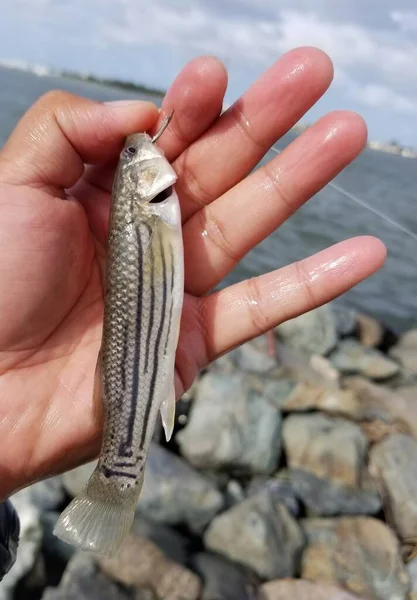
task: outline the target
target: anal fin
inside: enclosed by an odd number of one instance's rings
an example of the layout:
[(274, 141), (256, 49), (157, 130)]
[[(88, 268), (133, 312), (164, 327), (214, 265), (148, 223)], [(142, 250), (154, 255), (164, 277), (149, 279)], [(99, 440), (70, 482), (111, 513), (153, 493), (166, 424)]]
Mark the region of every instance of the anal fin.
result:
[(175, 421), (175, 407), (176, 403), (175, 398), (175, 389), (173, 384), (172, 390), (168, 397), (162, 401), (161, 405), (160, 410), (161, 417), (166, 439), (166, 442), (170, 440), (173, 432)]

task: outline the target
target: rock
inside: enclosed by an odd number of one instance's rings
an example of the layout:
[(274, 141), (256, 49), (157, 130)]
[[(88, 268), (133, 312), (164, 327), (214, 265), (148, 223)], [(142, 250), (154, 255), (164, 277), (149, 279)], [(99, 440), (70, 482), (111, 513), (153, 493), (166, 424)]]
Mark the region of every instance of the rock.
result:
[(184, 461), (162, 447), (151, 443), (146, 465), (144, 483), (138, 504), (137, 510), (144, 515), (158, 522), (173, 524), (185, 523), (194, 532), (199, 533), (223, 506), (223, 497), (213, 484)]
[(191, 557), (191, 566), (196, 573), (200, 576), (204, 583), (204, 589), (200, 600), (254, 600), (255, 597), (252, 591), (252, 585), (241, 569), (237, 565), (218, 555), (207, 553), (200, 553)]
[(319, 354), (324, 355), (331, 351), (336, 345), (337, 341), (336, 326), (336, 320), (333, 311), (329, 305), (325, 305), (302, 315), (296, 318), (289, 320), (275, 328), (275, 332), (282, 341), (292, 348), (308, 354)]
[(133, 586), (140, 589), (144, 588), (152, 590), (156, 598), (162, 598), (166, 600), (195, 600), (199, 597), (201, 590), (201, 584), (199, 578), (189, 570), (167, 558), (156, 545), (148, 540), (130, 534), (123, 543), (115, 558), (96, 558), (97, 562), (107, 575), (126, 586)]
[(16, 561), (14, 565), (9, 572), (4, 577), (0, 586), (0, 600), (11, 600), (13, 597), (13, 591), (18, 581), (31, 571), (35, 563), (39, 553), (42, 541), (42, 529), (40, 521), (40, 513), (39, 509), (27, 502), (27, 495), (15, 495), (10, 499), (19, 516), (20, 522), (20, 538)]
[(287, 458), (287, 463), (290, 468), (301, 469), (312, 473), (319, 477), (331, 480), (342, 485), (358, 487), (361, 479), (364, 460), (367, 448), (367, 441), (359, 426), (343, 419), (334, 418), (320, 414), (309, 414), (305, 415), (291, 415), (285, 420), (283, 430), (283, 441)]
[(21, 490), (14, 495), (14, 498), (21, 498), (25, 497), (25, 503), (32, 504), (42, 510), (42, 511), (57, 510), (64, 501), (65, 499), (65, 489), (64, 489), (61, 477), (57, 476), (33, 484)]
[(302, 557), (302, 577), (322, 584), (341, 585), (353, 593), (370, 600), (406, 600), (409, 586), (408, 577), (400, 556), (398, 541), (391, 530), (379, 520), (369, 517), (344, 517), (336, 519), (306, 519), (301, 522), (309, 543)]
[(356, 311), (340, 304), (334, 302), (330, 304), (330, 305), (335, 318), (336, 330), (338, 337), (345, 337), (354, 334), (357, 327), (356, 316), (357, 315)]
[(261, 477), (253, 478), (247, 488), (246, 491), (247, 496), (252, 496), (262, 491), (267, 490), (271, 495), (275, 501), (285, 505), (288, 510), (294, 517), (298, 517), (300, 510), (299, 503), (290, 481), (286, 478), (283, 478), (279, 476), (273, 478)]
[[(289, 412), (303, 411), (315, 409), (331, 414), (336, 414), (345, 415), (349, 417), (355, 417), (361, 410), (361, 406), (357, 396), (353, 390), (342, 390), (335, 386), (326, 386), (312, 383), (300, 382), (289, 391), (284, 397), (284, 393), (276, 404), (282, 411)], [(266, 389), (269, 389), (267, 384)]]
[(129, 590), (125, 590), (120, 586), (114, 582), (97, 567), (92, 557), (87, 553), (77, 552), (70, 561), (58, 588), (47, 588), (43, 596), (43, 600), (133, 600), (134, 596)]
[(358, 331), (359, 341), (361, 345), (370, 348), (379, 346), (382, 343), (384, 335), (384, 329), (380, 322), (370, 316), (363, 314), (358, 314), (357, 317)]
[(235, 366), (242, 371), (257, 373), (266, 373), (277, 368), (277, 362), (276, 357), (270, 355), (267, 337), (265, 334), (240, 346), (232, 351), (230, 356)]
[(261, 587), (261, 600), (360, 600), (355, 594), (355, 596), (337, 587), (324, 585), (320, 583), (315, 583), (300, 579), (287, 579), (268, 582)]
[(390, 349), (389, 355), (399, 361), (403, 368), (404, 374), (408, 379), (417, 379), (417, 329), (413, 329), (402, 335), (397, 345)]
[(265, 490), (217, 516), (209, 526), (204, 535), (204, 540), (206, 547), (250, 568), (262, 578), (268, 579), (291, 576), (295, 573), (304, 542), (302, 533), (298, 525), (284, 505), (278, 502)]
[(354, 393), (357, 399), (357, 407), (351, 413), (350, 417), (363, 421), (380, 421), (393, 425), (393, 431), (397, 430), (417, 436), (417, 387), (401, 387), (394, 389), (373, 383), (362, 377), (357, 376), (344, 379), (344, 386)]
[(98, 461), (92, 461), (66, 472), (62, 476), (62, 480), (64, 488), (71, 497), (75, 497), (81, 490), (87, 481), (94, 470), (94, 469)]
[(398, 374), (400, 370), (399, 365), (376, 349), (363, 347), (359, 342), (353, 339), (346, 339), (340, 341), (336, 350), (331, 354), (330, 358), (334, 366), (340, 371), (345, 374), (361, 374), (371, 379), (380, 380), (387, 379)]
[(147, 539), (152, 542), (169, 558), (180, 564), (186, 565), (188, 558), (188, 552), (189, 540), (177, 531), (160, 523), (156, 522), (137, 513), (132, 528), (132, 533), (138, 537)]
[(283, 379), (263, 381), (263, 394), (270, 404), (274, 406), (278, 409), (285, 408), (287, 400), (297, 385), (297, 382), (291, 379), (283, 378)]
[(225, 491), (225, 502), (227, 507), (232, 506), (244, 500), (245, 496), (244, 491), (241, 484), (236, 480), (230, 480), (227, 484)]
[(417, 557), (411, 560), (407, 565), (407, 570), (410, 582), (410, 587), (412, 594), (412, 600), (417, 600)]
[(384, 507), (390, 519), (394, 524), (399, 536), (403, 541), (417, 539), (417, 441), (403, 434), (393, 434), (372, 448), (370, 455), (370, 471), (380, 483)]
[(356, 488), (342, 486), (332, 481), (320, 478), (309, 472), (298, 469), (292, 469), (288, 473), (291, 485), (295, 493), (307, 508), (311, 516), (359, 515), (364, 514), (377, 514), (381, 509), (381, 500), (376, 490), (364, 490)]
[(281, 419), (280, 414), (259, 391), (254, 388), (249, 377), (239, 373), (230, 376), (218, 373), (209, 373), (202, 379), (191, 410), (188, 424), (176, 437), (183, 455), (194, 465), (201, 468), (227, 468), (232, 471), (255, 473), (271, 473), (276, 467), (280, 453), (280, 441)]

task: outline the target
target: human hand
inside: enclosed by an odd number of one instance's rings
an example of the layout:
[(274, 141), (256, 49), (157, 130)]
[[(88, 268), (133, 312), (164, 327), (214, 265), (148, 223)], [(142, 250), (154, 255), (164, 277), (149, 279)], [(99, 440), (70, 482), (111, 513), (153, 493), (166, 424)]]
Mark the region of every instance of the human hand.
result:
[[(43, 96), (21, 120), (0, 154), (0, 498), (35, 480), (70, 468), (97, 455), (101, 438), (102, 418), (99, 398), (93, 398), (93, 381), (101, 337), (103, 309), (102, 273), (105, 266), (107, 222), (114, 165), (126, 134), (157, 128), (158, 111), (151, 103), (100, 104), (59, 91)], [(163, 101), (163, 115), (175, 110), (174, 118), (159, 142), (178, 174), (177, 189), (182, 208), (185, 255), (185, 299), (176, 363), (177, 396), (189, 387), (199, 370), (220, 354), (282, 322), (331, 300), (379, 268), (385, 259), (385, 247), (375, 238), (363, 237), (342, 242), (307, 259), (215, 293), (207, 294), (253, 246), (267, 236), (350, 162), (365, 145), (366, 128), (361, 118), (349, 112), (334, 112), (322, 118), (268, 164), (249, 175), (266, 151), (322, 96), (333, 76), (329, 58), (317, 49), (305, 48), (291, 51), (271, 67), (228, 111), (219, 118), (227, 79), (224, 67), (214, 58), (199, 58), (184, 67)]]

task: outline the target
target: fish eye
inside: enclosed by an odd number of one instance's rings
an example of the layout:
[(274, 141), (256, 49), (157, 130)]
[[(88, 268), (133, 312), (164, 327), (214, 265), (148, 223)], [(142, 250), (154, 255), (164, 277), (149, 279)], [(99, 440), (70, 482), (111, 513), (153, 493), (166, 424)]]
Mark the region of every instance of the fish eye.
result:
[(169, 187), (161, 192), (154, 198), (149, 202), (155, 204), (162, 202), (171, 196), (173, 191), (173, 186), (169, 186)]
[(132, 146), (130, 146), (126, 148), (126, 152), (131, 155), (134, 155), (136, 152), (136, 148)]

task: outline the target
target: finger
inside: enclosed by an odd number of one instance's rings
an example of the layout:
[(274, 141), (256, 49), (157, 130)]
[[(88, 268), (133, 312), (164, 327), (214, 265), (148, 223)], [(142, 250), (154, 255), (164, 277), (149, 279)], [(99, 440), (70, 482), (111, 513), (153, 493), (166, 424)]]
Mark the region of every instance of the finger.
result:
[(157, 108), (152, 103), (139, 101), (104, 104), (73, 95), (67, 92), (53, 91), (46, 94), (27, 111), (20, 121), (0, 154), (0, 177), (5, 182), (41, 186), (47, 186), (61, 189), (73, 186), (83, 173), (85, 163), (98, 163), (107, 162), (119, 152), (125, 136), (134, 131), (150, 129), (158, 117)]
[(209, 56), (195, 59), (189, 62), (176, 78), (164, 99), (158, 124), (154, 128), (155, 132), (163, 118), (174, 111), (174, 115), (166, 131), (158, 143), (164, 151), (167, 158), (171, 162), (204, 133), (220, 115), (227, 86), (227, 72), (221, 61), (214, 57)]
[(259, 78), (235, 104), (219, 118), (210, 130), (188, 149), (179, 156), (173, 165), (179, 176), (177, 188), (181, 201), (183, 220), (187, 220), (198, 210), (209, 203), (238, 182), (249, 173), (275, 141), (288, 131), (319, 98), (329, 86), (333, 72), (331, 61), (323, 52), (313, 48), (301, 48), (287, 53)]
[[(200, 57), (189, 62), (176, 78), (163, 100), (161, 112), (158, 123), (154, 127), (152, 131), (156, 131), (163, 118), (174, 111), (174, 115), (168, 127), (158, 142), (159, 146), (163, 149), (167, 158), (171, 162), (183, 151), (207, 130), (220, 114), (227, 85), (227, 72), (222, 63), (216, 57)], [(104, 190), (111, 191), (115, 165), (111, 164), (101, 167), (88, 169), (84, 178), (90, 183)]]
[[(337, 297), (373, 273), (382, 266), (386, 255), (385, 247), (380, 240), (372, 237), (364, 236), (342, 242), (311, 257), (278, 270), (234, 285), (199, 300), (200, 304), (201, 326), (206, 338), (205, 356), (200, 358), (203, 365), (236, 346), (271, 329), (281, 323), (313, 309)], [(183, 339), (182, 344), (187, 343), (187, 339)]]
[(248, 251), (270, 234), (304, 203), (316, 193), (359, 154), (366, 142), (366, 126), (361, 117), (349, 112), (336, 112), (327, 115), (306, 131), (287, 147), (284, 151), (221, 197), (194, 215), (183, 227), (185, 254), (185, 289), (193, 295), (201, 295), (216, 286), (228, 272), (232, 270)]

